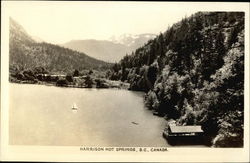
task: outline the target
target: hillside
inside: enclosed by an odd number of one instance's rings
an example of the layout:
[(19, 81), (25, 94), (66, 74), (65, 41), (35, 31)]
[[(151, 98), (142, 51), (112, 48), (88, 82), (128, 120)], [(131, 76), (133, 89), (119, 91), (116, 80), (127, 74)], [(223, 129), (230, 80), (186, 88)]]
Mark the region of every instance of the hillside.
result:
[(80, 52), (85, 52), (95, 58), (97, 58), (105, 61), (112, 62), (118, 61), (127, 53), (128, 49), (125, 45), (117, 43), (114, 43), (110, 41), (102, 40), (73, 40), (71, 41), (66, 43), (62, 45), (64, 47), (79, 51)]
[(145, 102), (149, 109), (153, 110), (168, 120), (174, 120), (177, 125), (201, 125), (206, 134), (211, 145), (218, 147), (243, 147), (243, 135), (244, 125), (243, 121), (244, 113), (244, 13), (238, 12), (199, 12), (178, 22), (142, 47), (137, 49), (133, 54), (124, 57), (119, 63), (114, 65), (110, 78), (116, 80), (129, 81), (131, 90), (143, 91), (147, 93), (145, 97)]
[(112, 65), (103, 61), (92, 58), (83, 53), (78, 52), (65, 48), (55, 45), (43, 42), (38, 42), (34, 41), (32, 37), (28, 35), (28, 34), (23, 28), (23, 27), (16, 22), (11, 18), (10, 18), (9, 53), (10, 61), (9, 59), (10, 67), (10, 73), (16, 73), (25, 70), (30, 69), (34, 69), (37, 67), (41, 67), (52, 73), (60, 73), (65, 74), (72, 71), (76, 69), (78, 70), (93, 69), (101, 70), (109, 68)]
[(95, 39), (87, 40), (73, 40), (61, 45), (64, 47), (79, 51), (80, 52), (85, 52), (89, 55), (95, 58), (109, 62), (118, 62), (125, 55), (130, 53), (146, 43), (149, 40), (155, 37), (155, 35), (149, 34), (143, 34), (139, 35), (122, 35), (121, 37), (115, 38), (114, 37), (110, 40), (93, 40)]

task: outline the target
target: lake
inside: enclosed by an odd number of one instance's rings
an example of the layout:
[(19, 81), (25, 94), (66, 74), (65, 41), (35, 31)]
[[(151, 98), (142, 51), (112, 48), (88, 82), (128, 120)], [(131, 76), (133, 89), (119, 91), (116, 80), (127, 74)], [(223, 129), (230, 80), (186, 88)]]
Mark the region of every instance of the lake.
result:
[[(52, 86), (25, 84), (16, 84), (10, 83), (10, 90), (9, 126), (9, 141), (11, 145), (29, 145), (72, 146), (114, 146), (118, 147), (123, 146), (127, 147), (132, 146), (136, 147), (145, 146), (164, 147), (169, 146), (167, 142), (162, 136), (162, 132), (167, 122), (162, 118), (155, 116), (144, 106), (143, 97), (143, 93), (119, 89), (96, 89), (64, 88)], [(78, 106), (78, 111), (71, 109), (74, 103)]]

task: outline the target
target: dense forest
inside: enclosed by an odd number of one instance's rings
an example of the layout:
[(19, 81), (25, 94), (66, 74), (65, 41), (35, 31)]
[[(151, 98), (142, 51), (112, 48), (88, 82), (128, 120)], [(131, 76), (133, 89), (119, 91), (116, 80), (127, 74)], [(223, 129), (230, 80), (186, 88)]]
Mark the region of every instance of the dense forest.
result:
[(106, 70), (112, 66), (112, 64), (99, 60), (90, 57), (83, 53), (78, 52), (73, 50), (48, 43), (43, 42), (39, 43), (34, 40), (23, 28), (23, 27), (16, 22), (11, 18), (9, 23), (10, 27), (9, 48), (9, 53), (10, 73), (14, 75), (18, 73), (22, 73), (22, 72), (27, 70), (32, 71), (36, 71), (37, 69), (41, 69), (54, 74), (66, 74), (71, 72), (75, 70), (83, 71), (84, 70), (102, 70), (100, 71)]
[(169, 120), (175, 120), (177, 125), (201, 125), (213, 147), (243, 147), (244, 109), (244, 12), (199, 12), (189, 17), (184, 18), (179, 22), (168, 28), (165, 33), (161, 33), (154, 39), (149, 41), (130, 55), (126, 55), (119, 63), (115, 64), (109, 73), (110, 79), (130, 82), (130, 90), (143, 91), (146, 93), (145, 98), (145, 102), (148, 108)]

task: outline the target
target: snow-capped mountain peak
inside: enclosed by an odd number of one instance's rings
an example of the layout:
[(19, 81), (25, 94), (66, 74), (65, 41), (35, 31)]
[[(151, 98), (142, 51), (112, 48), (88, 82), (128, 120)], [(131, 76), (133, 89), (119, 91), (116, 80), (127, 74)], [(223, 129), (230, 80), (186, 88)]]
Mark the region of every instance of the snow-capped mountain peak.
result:
[(148, 34), (150, 33), (144, 34), (126, 34), (128, 33), (118, 36), (112, 36), (109, 40), (115, 43), (124, 44), (122, 45), (131, 46), (137, 46), (134, 44), (136, 44), (140, 45), (145, 43), (149, 40), (154, 38), (157, 36), (154, 34)]

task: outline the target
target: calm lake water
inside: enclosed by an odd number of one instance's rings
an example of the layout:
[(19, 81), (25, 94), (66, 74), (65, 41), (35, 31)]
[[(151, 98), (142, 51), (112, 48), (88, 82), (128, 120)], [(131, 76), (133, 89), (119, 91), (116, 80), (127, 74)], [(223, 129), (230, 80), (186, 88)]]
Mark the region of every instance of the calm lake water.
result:
[[(146, 109), (143, 102), (143, 93), (117, 89), (90, 89), (68, 88), (63, 88), (51, 86), (24, 84), (10, 84), (10, 93), (9, 132), (10, 144), (15, 145), (54, 145), (58, 146), (62, 145), (81, 146), (132, 146), (153, 146), (158, 147), (169, 146), (166, 141), (162, 136), (162, 132), (166, 124), (164, 119), (153, 115), (152, 112)], [(72, 108), (73, 103), (76, 103), (78, 110), (73, 112)]]

